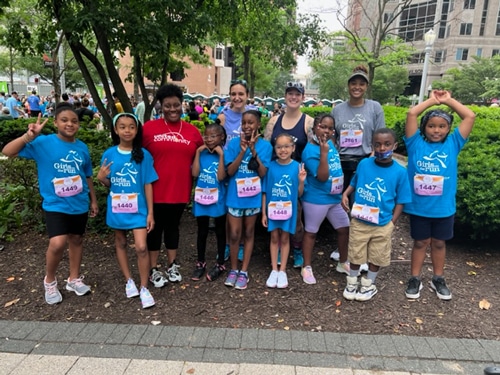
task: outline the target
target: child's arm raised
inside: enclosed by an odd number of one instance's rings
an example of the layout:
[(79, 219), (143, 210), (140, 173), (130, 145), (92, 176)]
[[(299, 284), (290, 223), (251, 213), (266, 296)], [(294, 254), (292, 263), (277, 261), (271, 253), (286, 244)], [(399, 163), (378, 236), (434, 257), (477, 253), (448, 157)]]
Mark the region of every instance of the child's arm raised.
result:
[(298, 173), (299, 180), (298, 195), (300, 198), (303, 194), (304, 188), (304, 183), (306, 179), (307, 175), (307, 173), (305, 169), (304, 163), (301, 163), (299, 166), (299, 175)]
[(242, 161), (246, 151), (248, 147), (248, 142), (245, 140), (243, 134), (240, 138), (240, 151), (236, 157), (227, 167), (227, 173), (229, 176), (233, 176), (237, 171)]
[(434, 94), (439, 102), (446, 105), (456, 112), (462, 120), (459, 126), (459, 131), (463, 138), (467, 139), (471, 132), (474, 124), (475, 118), (474, 112), (461, 103), (454, 99), (448, 91), (439, 91)]
[(29, 124), (27, 132), (21, 136), (13, 140), (3, 147), (2, 152), (6, 157), (15, 157), (25, 146), (27, 144), (33, 141), (41, 132), (48, 120), (48, 118), (42, 123), (40, 125), (41, 114), (38, 114), (37, 122), (33, 124)]
[(405, 128), (405, 135), (408, 139), (417, 132), (418, 128), (418, 123), (417, 119), (419, 115), (427, 109), (435, 105), (440, 105), (439, 101), (436, 99), (435, 94), (436, 90), (432, 90), (430, 96), (427, 100), (426, 100), (409, 109), (407, 116)]
[(327, 137), (323, 137), (318, 139), (319, 140), (320, 154), (320, 162), (317, 171), (316, 175), (316, 179), (321, 182), (325, 182), (329, 179), (330, 173), (328, 159), (328, 155), (330, 148), (328, 141)]

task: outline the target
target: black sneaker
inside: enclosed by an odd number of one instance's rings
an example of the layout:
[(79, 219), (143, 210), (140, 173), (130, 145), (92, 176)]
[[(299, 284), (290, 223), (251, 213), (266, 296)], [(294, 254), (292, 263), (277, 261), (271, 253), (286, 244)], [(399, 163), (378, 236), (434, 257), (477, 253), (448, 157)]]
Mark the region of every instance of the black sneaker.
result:
[(409, 280), (407, 286), (407, 288), (405, 292), (406, 297), (410, 299), (415, 299), (420, 298), (420, 290), (422, 290), (423, 286), (420, 279), (417, 277), (412, 276)]
[(197, 281), (201, 279), (201, 278), (204, 274), (206, 269), (206, 263), (204, 262), (197, 262), (191, 278), (193, 281)]
[(225, 270), (225, 266), (223, 265), (215, 264), (209, 271), (206, 276), (207, 280), (212, 281), (216, 280)]
[(452, 295), (449, 289), (446, 284), (445, 279), (442, 277), (433, 277), (430, 284), (432, 289), (435, 291), (439, 299), (444, 300), (451, 300), (452, 296)]

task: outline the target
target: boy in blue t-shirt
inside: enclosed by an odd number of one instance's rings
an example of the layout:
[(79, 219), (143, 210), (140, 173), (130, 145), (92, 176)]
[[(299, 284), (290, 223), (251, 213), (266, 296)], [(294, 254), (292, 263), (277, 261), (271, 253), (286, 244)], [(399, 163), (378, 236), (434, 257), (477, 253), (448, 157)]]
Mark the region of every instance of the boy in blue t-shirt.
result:
[[(382, 128), (375, 131), (373, 137), (373, 144), (374, 156), (361, 161), (349, 185), (342, 195), (342, 204), (344, 209), (349, 210), (349, 195), (354, 192), (354, 202), (351, 212), (351, 223), (349, 237), (348, 255), (350, 263), (350, 273), (347, 277), (347, 285), (343, 293), (344, 298), (348, 300), (366, 301), (371, 299), (377, 292), (375, 281), (380, 267), (390, 265), (391, 243), (391, 237), (395, 224), (402, 212), (404, 204), (411, 201), (411, 195), (406, 169), (392, 160), (393, 150), (397, 148), (396, 136), (393, 130), (386, 128)], [(367, 277), (361, 277), (361, 287), (358, 282), (359, 267), (364, 263), (368, 263), (369, 268)]]

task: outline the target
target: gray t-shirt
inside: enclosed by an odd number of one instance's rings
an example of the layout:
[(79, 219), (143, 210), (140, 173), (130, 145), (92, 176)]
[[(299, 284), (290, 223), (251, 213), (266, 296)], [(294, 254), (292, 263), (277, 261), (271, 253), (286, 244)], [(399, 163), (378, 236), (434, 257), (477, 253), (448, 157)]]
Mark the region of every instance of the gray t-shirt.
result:
[(374, 130), (385, 127), (385, 122), (383, 109), (379, 103), (373, 100), (365, 99), (364, 104), (359, 107), (351, 107), (348, 102), (344, 102), (334, 107), (331, 113), (335, 120), (335, 130), (336, 142), (341, 158), (344, 156), (368, 156), (372, 151), (372, 139)]

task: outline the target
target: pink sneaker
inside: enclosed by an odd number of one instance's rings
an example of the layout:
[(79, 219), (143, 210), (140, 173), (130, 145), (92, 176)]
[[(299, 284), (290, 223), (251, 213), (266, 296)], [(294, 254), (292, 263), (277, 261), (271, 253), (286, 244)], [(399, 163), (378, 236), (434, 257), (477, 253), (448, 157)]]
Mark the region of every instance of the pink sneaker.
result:
[(307, 267), (303, 267), (301, 273), (304, 283), (309, 284), (316, 284), (316, 280), (313, 274), (312, 267), (310, 266), (305, 266)]

